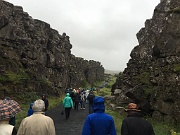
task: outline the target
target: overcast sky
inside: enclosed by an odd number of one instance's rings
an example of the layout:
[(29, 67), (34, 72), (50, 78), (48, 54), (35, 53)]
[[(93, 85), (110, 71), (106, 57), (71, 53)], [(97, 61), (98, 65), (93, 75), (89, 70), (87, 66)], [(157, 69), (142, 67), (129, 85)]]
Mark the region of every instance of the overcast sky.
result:
[(70, 41), (73, 46), (72, 53), (77, 57), (81, 57), (87, 60), (92, 60), (99, 61), (105, 69), (119, 71), (123, 71), (130, 57), (131, 50), (138, 44), (137, 40), (136, 35), (139, 30), (144, 27), (144, 23), (146, 19), (151, 19), (155, 8), (161, 0), (6, 0), (15, 5), (22, 6), (24, 11), (28, 13), (32, 18), (41, 20), (46, 22), (50, 24), (51, 28), (56, 29), (61, 36), (64, 31), (70, 38)]

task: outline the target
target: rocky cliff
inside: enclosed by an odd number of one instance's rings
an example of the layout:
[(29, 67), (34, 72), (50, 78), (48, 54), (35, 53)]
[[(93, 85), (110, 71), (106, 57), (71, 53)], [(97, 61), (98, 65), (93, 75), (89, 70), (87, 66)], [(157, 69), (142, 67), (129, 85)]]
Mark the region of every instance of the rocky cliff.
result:
[(13, 4), (0, 0), (0, 90), (9, 93), (33, 92), (44, 93), (48, 93), (59, 94), (65, 91), (66, 88), (69, 87), (78, 88), (83, 83), (87, 82), (92, 85), (96, 81), (101, 81), (104, 77), (104, 69), (100, 62), (94, 61), (92, 60), (88, 61), (81, 58), (75, 57), (71, 52), (72, 46), (70, 42), (70, 37), (64, 33), (60, 35), (57, 30), (52, 29), (49, 24), (40, 20), (34, 19), (25, 12), (24, 12), (22, 7), (18, 6), (14, 6)]
[(118, 104), (120, 103), (137, 102), (142, 109), (144, 114), (151, 114), (154, 119), (161, 121), (170, 122), (176, 124), (180, 124), (180, 59), (180, 0), (162, 0), (156, 7), (152, 18), (145, 21), (145, 27), (140, 30), (137, 34), (139, 45), (135, 47), (130, 54), (131, 58), (127, 64), (127, 68), (123, 72), (117, 79), (116, 83), (113, 85), (112, 90), (113, 94), (117, 96), (116, 101)]

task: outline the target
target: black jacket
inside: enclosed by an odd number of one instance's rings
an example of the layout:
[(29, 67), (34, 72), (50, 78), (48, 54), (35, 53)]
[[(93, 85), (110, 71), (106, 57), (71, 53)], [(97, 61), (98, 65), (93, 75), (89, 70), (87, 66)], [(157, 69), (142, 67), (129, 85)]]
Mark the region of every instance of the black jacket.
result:
[(121, 131), (121, 135), (155, 135), (154, 132), (152, 125), (146, 120), (144, 119), (140, 113), (136, 112), (137, 113), (134, 113), (130, 115), (126, 116), (128, 117), (124, 119), (122, 123)]
[(87, 98), (90, 104), (93, 104), (93, 100), (95, 96), (93, 93), (89, 93)]
[(47, 111), (48, 109), (49, 104), (48, 99), (47, 99), (45, 94), (42, 95), (42, 99), (44, 102), (45, 106), (45, 110), (43, 111)]
[(80, 93), (75, 93), (74, 98), (75, 103), (76, 102), (80, 102)]

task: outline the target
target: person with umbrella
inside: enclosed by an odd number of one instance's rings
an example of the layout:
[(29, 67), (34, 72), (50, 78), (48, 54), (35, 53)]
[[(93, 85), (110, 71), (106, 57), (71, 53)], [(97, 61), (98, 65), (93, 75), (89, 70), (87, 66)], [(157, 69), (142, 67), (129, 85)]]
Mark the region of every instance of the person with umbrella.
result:
[[(16, 120), (15, 121), (15, 116), (13, 117), (11, 117), (9, 121), (9, 124), (15, 126)], [(11, 98), (9, 97), (5, 97), (4, 100), (11, 100)]]
[(15, 116), (15, 115), (21, 111), (21, 107), (20, 106), (16, 101), (12, 100), (0, 100), (0, 135), (16, 135), (17, 133), (17, 131), (14, 126), (9, 124), (10, 117), (11, 118)]

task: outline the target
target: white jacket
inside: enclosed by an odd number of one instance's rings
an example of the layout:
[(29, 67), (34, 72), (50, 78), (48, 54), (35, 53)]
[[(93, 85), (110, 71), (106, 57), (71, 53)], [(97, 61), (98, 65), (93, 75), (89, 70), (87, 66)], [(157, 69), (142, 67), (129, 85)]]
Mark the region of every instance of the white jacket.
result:
[(12, 135), (12, 133), (14, 126), (13, 126), (9, 124), (7, 123), (9, 122), (4, 121), (0, 121), (0, 135)]

